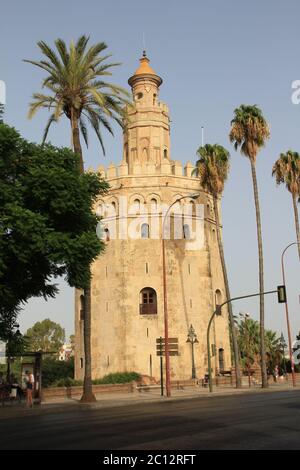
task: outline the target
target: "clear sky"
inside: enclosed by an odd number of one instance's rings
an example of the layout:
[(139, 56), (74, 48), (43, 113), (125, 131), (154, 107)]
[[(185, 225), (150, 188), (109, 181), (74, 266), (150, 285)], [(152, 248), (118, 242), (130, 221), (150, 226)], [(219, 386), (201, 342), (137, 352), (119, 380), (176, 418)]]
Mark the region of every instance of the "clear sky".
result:
[[(41, 39), (51, 44), (59, 36), (68, 42), (82, 34), (89, 34), (92, 42), (105, 41), (115, 61), (122, 61), (122, 66), (115, 69), (114, 82), (126, 87), (128, 78), (136, 69), (142, 50), (142, 37), (145, 33), (147, 52), (153, 67), (164, 79), (159, 98), (169, 104), (171, 116), (171, 159), (195, 161), (195, 153), (201, 142), (201, 126), (205, 126), (205, 142), (221, 144), (231, 150), (231, 174), (226, 186), (223, 203), (224, 238), (232, 295), (256, 292), (258, 288), (258, 267), (255, 216), (250, 168), (248, 160), (234, 152), (227, 138), (234, 108), (242, 104), (256, 104), (261, 107), (271, 127), (271, 139), (258, 156), (257, 167), (262, 215), (265, 258), (265, 289), (272, 289), (281, 283), (280, 256), (284, 247), (295, 239), (295, 233), (291, 197), (283, 187), (277, 189), (271, 175), (272, 164), (281, 152), (291, 148), (300, 152), (299, 128), (300, 124), (300, 105), (293, 105), (291, 99), (291, 82), (300, 78), (299, 46), (300, 42), (300, 2), (296, 0), (206, 0), (173, 1), (169, 0), (112, 0), (108, 2), (92, 0), (54, 0), (48, 2), (38, 0), (10, 1), (1, 5), (0, 52), (0, 79), (6, 82), (7, 91), (6, 120), (20, 131), (25, 138), (39, 142), (47, 116), (42, 113), (30, 122), (25, 116), (32, 92), (39, 91), (43, 72), (23, 62), (23, 58), (40, 59), (36, 42)], [(20, 322), (23, 330), (45, 317), (50, 317), (65, 326), (68, 334), (73, 332), (73, 291), (62, 283), (60, 295), (54, 300), (46, 302), (36, 298), (29, 302), (21, 316)], [(299, 281), (299, 264), (296, 247), (291, 247), (286, 257), (287, 280), (293, 335), (300, 330)], [(115, 138), (105, 136), (107, 156), (103, 157), (99, 147), (91, 135), (89, 150), (85, 152), (86, 166), (120, 161), (122, 153), (122, 137), (120, 129), (116, 129)], [(276, 295), (266, 298), (266, 326), (286, 333), (283, 306), (277, 304)], [(54, 145), (70, 145), (69, 128), (62, 123), (52, 128), (50, 139)], [(235, 311), (249, 312), (258, 319), (258, 300), (236, 302)]]

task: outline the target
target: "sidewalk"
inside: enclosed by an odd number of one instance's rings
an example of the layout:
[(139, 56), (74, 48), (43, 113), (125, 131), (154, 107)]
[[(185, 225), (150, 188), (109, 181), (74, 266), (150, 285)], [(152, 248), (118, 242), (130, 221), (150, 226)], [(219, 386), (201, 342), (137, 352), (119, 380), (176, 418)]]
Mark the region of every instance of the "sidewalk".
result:
[(300, 385), (294, 388), (289, 384), (275, 384), (271, 383), (268, 389), (263, 389), (257, 385), (250, 388), (245, 386), (241, 389), (229, 387), (214, 387), (214, 392), (210, 394), (209, 389), (195, 386), (182, 389), (173, 389), (170, 398), (160, 396), (160, 390), (157, 389), (149, 391), (126, 393), (102, 393), (97, 396), (97, 402), (89, 404), (81, 404), (78, 399), (58, 399), (44, 402), (40, 405), (36, 405), (32, 409), (28, 409), (25, 404), (17, 405), (6, 404), (3, 408), (0, 406), (0, 419), (19, 416), (26, 414), (41, 414), (55, 412), (62, 410), (94, 409), (113, 408), (131, 405), (153, 403), (167, 403), (180, 400), (204, 398), (210, 398), (233, 395), (265, 393), (274, 393), (282, 391), (298, 391), (300, 396)]

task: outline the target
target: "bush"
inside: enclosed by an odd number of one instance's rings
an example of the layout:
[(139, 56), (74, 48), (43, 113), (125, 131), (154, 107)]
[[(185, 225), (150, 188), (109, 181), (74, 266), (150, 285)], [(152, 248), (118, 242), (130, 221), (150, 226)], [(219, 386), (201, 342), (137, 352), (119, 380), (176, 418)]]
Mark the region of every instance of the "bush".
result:
[(112, 373), (105, 376), (99, 379), (97, 379), (93, 380), (93, 384), (109, 384), (124, 383), (128, 383), (133, 381), (137, 381), (140, 377), (140, 374), (139, 374), (135, 372), (121, 372), (117, 373)]
[[(74, 374), (74, 358), (72, 358), (68, 361), (61, 361), (48, 357), (43, 361), (42, 366), (42, 385), (45, 389), (50, 386), (55, 386), (54, 384), (61, 381), (69, 380), (73, 380)], [(64, 386), (63, 384), (59, 386)]]
[[(128, 383), (133, 381), (137, 381), (140, 377), (140, 374), (133, 372), (122, 372), (118, 373), (112, 373), (98, 379), (95, 379), (91, 382), (95, 385), (102, 384), (109, 384)], [(83, 381), (74, 379), (70, 376), (65, 376), (60, 378), (54, 379), (46, 385), (44, 381), (43, 379), (43, 386), (60, 387), (65, 387), (78, 386), (83, 385)], [(48, 377), (49, 381), (50, 379), (49, 369), (48, 369)], [(54, 362), (59, 363), (59, 361), (55, 361), (51, 360)], [(67, 362), (63, 364), (68, 364)]]

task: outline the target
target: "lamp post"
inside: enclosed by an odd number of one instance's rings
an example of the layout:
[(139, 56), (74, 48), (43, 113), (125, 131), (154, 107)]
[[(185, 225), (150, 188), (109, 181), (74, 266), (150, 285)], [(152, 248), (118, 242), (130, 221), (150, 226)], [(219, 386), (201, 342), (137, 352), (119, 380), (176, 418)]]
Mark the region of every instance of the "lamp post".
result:
[(192, 324), (191, 324), (188, 331), (187, 341), (185, 342), (190, 343), (191, 343), (192, 349), (192, 379), (196, 379), (195, 356), (194, 358), (194, 344), (199, 342), (198, 341), (197, 336)]
[(166, 379), (166, 396), (169, 397), (171, 396), (170, 369), (169, 341), (168, 322), (168, 314), (167, 291), (166, 266), (166, 261), (165, 238), (165, 225), (167, 217), (172, 207), (183, 199), (187, 198), (196, 200), (199, 196), (199, 194), (194, 194), (192, 195), (187, 195), (176, 199), (168, 208), (164, 216), (162, 226), (162, 256), (163, 278), (163, 286), (164, 320), (164, 329), (165, 351), (165, 357)]
[[(285, 306), (286, 318), (288, 335), (289, 351), (291, 365), (292, 379), (293, 386), (296, 387), (296, 380), (295, 376), (294, 363), (292, 351), (292, 345), (291, 334), (289, 318), (288, 306), (287, 297), (286, 298)], [(298, 245), (300, 244), (296, 242), (292, 242), (294, 243), (291, 243), (283, 250), (281, 258), (282, 275), (283, 283), (286, 287), (285, 275), (284, 260), (284, 256), (288, 248), (294, 245)]]

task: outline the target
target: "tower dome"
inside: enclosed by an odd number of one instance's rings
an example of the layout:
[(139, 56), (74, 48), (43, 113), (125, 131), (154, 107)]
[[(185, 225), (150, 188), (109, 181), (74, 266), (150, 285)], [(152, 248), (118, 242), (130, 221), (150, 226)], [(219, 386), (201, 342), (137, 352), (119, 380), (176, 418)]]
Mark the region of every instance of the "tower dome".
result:
[(145, 80), (154, 81), (157, 87), (159, 87), (162, 83), (163, 79), (156, 74), (156, 73), (149, 64), (150, 62), (146, 54), (146, 51), (143, 51), (143, 55), (140, 60), (140, 64), (133, 76), (130, 77), (128, 81), (129, 85), (133, 88), (138, 81)]

